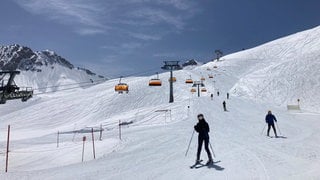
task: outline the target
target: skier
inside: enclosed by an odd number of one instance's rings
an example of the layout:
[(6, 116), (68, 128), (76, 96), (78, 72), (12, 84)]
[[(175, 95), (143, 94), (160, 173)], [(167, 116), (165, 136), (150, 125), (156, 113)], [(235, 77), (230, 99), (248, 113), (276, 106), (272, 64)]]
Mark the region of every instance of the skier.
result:
[(211, 100), (213, 100), (213, 94), (211, 94)]
[(227, 99), (229, 99), (229, 93), (227, 93)]
[(213, 161), (209, 148), (209, 126), (207, 122), (205, 120), (203, 114), (199, 114), (197, 117), (199, 121), (194, 127), (195, 131), (196, 131), (199, 133), (198, 138), (198, 146), (197, 155), (196, 164), (200, 164), (200, 157), (203, 141), (205, 144), (205, 149), (207, 153), (208, 157), (208, 163), (207, 161), (206, 165), (209, 165), (213, 163)]
[(220, 91), (217, 91), (217, 95), (218, 97), (220, 93), (218, 92)]
[(276, 138), (277, 136), (278, 138), (274, 124), (274, 121), (277, 122), (277, 120), (275, 116), (274, 116), (270, 110), (269, 109), (267, 116), (266, 114), (265, 120), (268, 125), (267, 136), (269, 136), (269, 132), (271, 127), (272, 127)]
[(226, 106), (226, 102), (224, 100), (223, 103), (222, 102), (224, 111), (227, 111)]

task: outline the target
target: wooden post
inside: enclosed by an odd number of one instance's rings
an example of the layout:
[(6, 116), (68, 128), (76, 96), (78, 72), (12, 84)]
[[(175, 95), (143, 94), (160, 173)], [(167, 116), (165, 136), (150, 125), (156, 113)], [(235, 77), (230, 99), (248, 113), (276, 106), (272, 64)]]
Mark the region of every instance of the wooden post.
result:
[(7, 142), (6, 157), (6, 165), (5, 172), (9, 171), (8, 170), (8, 162), (9, 148), (10, 133), (10, 125), (8, 125), (8, 131), (7, 138)]
[(57, 137), (57, 149), (59, 146), (59, 134), (60, 134), (58, 130)]
[(84, 159), (84, 149), (86, 138), (86, 136), (83, 136), (83, 143), (82, 156), (82, 163)]
[(94, 131), (92, 127), (92, 136), (93, 150), (93, 156), (95, 160), (95, 150), (94, 137)]
[(119, 120), (119, 138), (121, 141), (121, 120)]
[(100, 124), (100, 133), (99, 140), (102, 141), (102, 124)]

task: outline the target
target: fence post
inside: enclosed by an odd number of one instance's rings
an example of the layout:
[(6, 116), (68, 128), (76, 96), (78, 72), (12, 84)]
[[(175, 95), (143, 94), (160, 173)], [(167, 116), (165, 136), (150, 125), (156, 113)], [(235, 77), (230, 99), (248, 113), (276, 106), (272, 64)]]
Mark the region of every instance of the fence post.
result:
[(102, 141), (102, 124), (100, 124), (100, 135), (99, 140)]
[(59, 132), (58, 130), (57, 137), (57, 149), (59, 146)]
[(86, 138), (86, 136), (83, 136), (83, 143), (82, 156), (82, 163), (84, 159), (84, 149)]
[(10, 125), (8, 125), (8, 129), (7, 142), (6, 157), (6, 167), (5, 172), (9, 171), (8, 170), (8, 162), (9, 148), (10, 133)]
[(94, 131), (92, 127), (92, 136), (93, 150), (93, 156), (95, 160), (95, 150), (94, 137)]
[(119, 120), (119, 138), (121, 141), (121, 120)]

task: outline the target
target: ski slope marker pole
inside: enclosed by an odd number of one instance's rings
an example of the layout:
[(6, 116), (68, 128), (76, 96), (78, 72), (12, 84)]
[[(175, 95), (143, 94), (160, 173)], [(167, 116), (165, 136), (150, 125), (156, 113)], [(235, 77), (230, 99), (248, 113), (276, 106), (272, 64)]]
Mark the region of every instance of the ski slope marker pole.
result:
[(213, 150), (211, 143), (209, 142), (210, 147), (213, 155), (215, 159), (216, 156)]
[(121, 141), (121, 120), (119, 120), (119, 138)]
[(86, 136), (83, 136), (83, 143), (82, 156), (82, 163), (84, 159), (84, 149), (86, 138)]
[(276, 121), (276, 125), (279, 131), (279, 132), (281, 136), (282, 134), (277, 122)]
[(102, 124), (100, 124), (100, 134), (99, 139), (101, 142), (102, 138)]
[(6, 157), (6, 165), (5, 172), (9, 171), (8, 170), (8, 162), (9, 148), (9, 141), (10, 137), (9, 139), (10, 135), (10, 125), (8, 125), (8, 129), (7, 142)]
[(93, 150), (93, 154), (94, 160), (96, 158), (95, 153), (95, 149), (94, 136), (94, 131), (92, 127), (92, 136)]
[(185, 154), (186, 157), (189, 150), (193, 137), (195, 131), (194, 129), (190, 140), (189, 143), (187, 150)]

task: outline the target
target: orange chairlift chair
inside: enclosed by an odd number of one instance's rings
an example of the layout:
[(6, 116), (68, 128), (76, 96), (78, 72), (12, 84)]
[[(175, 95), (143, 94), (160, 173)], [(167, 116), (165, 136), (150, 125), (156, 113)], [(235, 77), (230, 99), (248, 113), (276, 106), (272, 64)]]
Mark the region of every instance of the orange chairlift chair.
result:
[(116, 86), (115, 84), (115, 91), (119, 93), (120, 94), (122, 94), (124, 92), (128, 93), (129, 92), (129, 88), (128, 84), (124, 83), (121, 82), (122, 77), (121, 76), (119, 82)]

